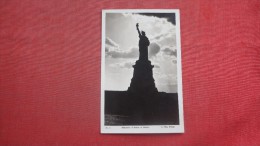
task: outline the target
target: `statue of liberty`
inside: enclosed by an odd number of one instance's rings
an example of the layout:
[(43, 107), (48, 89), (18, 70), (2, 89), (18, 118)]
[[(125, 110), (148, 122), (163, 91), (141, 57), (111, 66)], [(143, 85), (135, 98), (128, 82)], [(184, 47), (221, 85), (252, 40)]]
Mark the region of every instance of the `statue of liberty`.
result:
[(140, 40), (139, 38), (139, 60), (146, 61), (148, 61), (148, 47), (150, 44), (149, 40), (146, 36), (145, 32), (143, 31), (142, 30), (140, 34), (139, 25), (137, 22), (136, 26), (139, 36)]
[(140, 96), (152, 94), (158, 92), (157, 88), (156, 88), (153, 76), (153, 72), (152, 70), (154, 66), (152, 64), (151, 66), (151, 61), (148, 60), (148, 47), (150, 44), (149, 40), (146, 36), (145, 32), (143, 31), (140, 32), (138, 23), (137, 22), (136, 26), (139, 36), (139, 60), (137, 60), (135, 65), (133, 65), (134, 70), (133, 74), (133, 78), (131, 80), (130, 86), (127, 90), (131, 93), (137, 94), (138, 98)]

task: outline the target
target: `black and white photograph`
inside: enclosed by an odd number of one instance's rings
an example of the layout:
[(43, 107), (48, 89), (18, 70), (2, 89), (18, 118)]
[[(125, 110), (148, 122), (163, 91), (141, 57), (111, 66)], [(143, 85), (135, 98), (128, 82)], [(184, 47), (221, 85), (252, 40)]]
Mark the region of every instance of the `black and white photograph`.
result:
[(183, 108), (182, 85), (181, 62), (180, 25), (179, 10), (175, 9), (165, 9), (159, 10), (147, 9), (125, 10), (102, 10), (102, 43), (101, 88), (101, 133), (184, 133)]

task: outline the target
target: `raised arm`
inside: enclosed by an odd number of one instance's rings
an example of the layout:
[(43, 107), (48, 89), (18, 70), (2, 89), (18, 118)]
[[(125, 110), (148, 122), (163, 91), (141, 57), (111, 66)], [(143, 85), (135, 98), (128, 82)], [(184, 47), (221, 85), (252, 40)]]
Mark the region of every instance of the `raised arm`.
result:
[(139, 36), (141, 36), (141, 34), (139, 28), (139, 24), (137, 22), (136, 26)]

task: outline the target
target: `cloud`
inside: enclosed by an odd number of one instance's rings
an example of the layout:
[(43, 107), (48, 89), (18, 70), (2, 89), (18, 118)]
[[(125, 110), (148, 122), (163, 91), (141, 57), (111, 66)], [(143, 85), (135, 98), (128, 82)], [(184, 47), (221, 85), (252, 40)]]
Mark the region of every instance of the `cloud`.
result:
[(150, 39), (153, 40), (159, 41), (167, 35), (168, 34), (163, 34), (165, 33), (161, 34), (155, 36)]
[(156, 43), (151, 43), (149, 47), (149, 52), (148, 50), (149, 54), (148, 53), (149, 57), (151, 57), (156, 56), (157, 52), (158, 54), (160, 50), (160, 46)]
[(120, 49), (118, 44), (114, 41), (108, 37), (106, 37), (105, 44), (105, 48), (106, 56), (109, 56), (113, 58), (134, 58), (138, 57), (139, 53), (137, 48), (134, 48), (134, 47), (128, 50), (124, 51)]
[(129, 24), (134, 28), (136, 23), (139, 23), (139, 29), (145, 31), (147, 35), (148, 36), (152, 36), (164, 33), (169, 33), (170, 31), (174, 33), (175, 33), (175, 23), (174, 25), (171, 21), (170, 23), (167, 18), (170, 18), (168, 17), (175, 19), (174, 17), (174, 13), (165, 14), (170, 16), (160, 16), (158, 15), (163, 15), (166, 13), (157, 13), (159, 14), (153, 13), (140, 13), (142, 14), (136, 13), (123, 13), (123, 17), (124, 16), (126, 20), (131, 19), (131, 22), (127, 23)]
[(141, 15), (152, 16), (160, 18), (165, 18), (169, 21), (167, 22), (170, 22), (175, 25), (176, 24), (175, 17), (175, 13), (137, 13)]
[(133, 68), (132, 65), (133, 67), (133, 63), (131, 62), (126, 62), (120, 67), (127, 68)]
[(165, 54), (163, 55), (174, 56), (176, 57), (177, 55), (177, 50), (172, 48), (171, 49), (167, 47), (168, 48), (166, 48), (161, 51)]
[(105, 42), (105, 51), (106, 53), (110, 51), (119, 50), (119, 45), (118, 44), (108, 37), (106, 37)]
[(115, 68), (124, 68), (129, 69), (134, 67), (132, 67), (134, 64), (134, 62), (123, 62), (121, 63), (117, 63), (111, 64), (108, 66)]
[(154, 72), (154, 76), (155, 80), (158, 90), (174, 93), (175, 92), (177, 92), (176, 88), (172, 88), (175, 86), (177, 87), (177, 75), (174, 73), (168, 73)]
[(161, 67), (157, 64), (154, 64), (154, 68), (159, 68)]
[(172, 60), (172, 63), (177, 64), (177, 60)]
[(105, 51), (106, 53), (110, 50), (109, 49), (106, 45), (105, 47)]
[(163, 32), (159, 34), (155, 34), (157, 35), (152, 36), (150, 40), (153, 42), (155, 42), (161, 45), (162, 46), (176, 46), (176, 36), (173, 34), (175, 34), (173, 30), (169, 30), (168, 32)]
[(120, 46), (118, 44), (108, 37), (106, 37), (105, 44), (110, 46), (118, 48)]
[(111, 57), (114, 58), (137, 58), (139, 54), (138, 49), (136, 48), (131, 48), (131, 49), (126, 51), (118, 50), (108, 50), (110, 51), (106, 52), (106, 55)]
[[(118, 48), (113, 47), (109, 45), (106, 45), (105, 49), (106, 51), (106, 55), (111, 57), (114, 58), (138, 58), (139, 56), (139, 49), (135, 47), (132, 48), (126, 51), (121, 50)], [(160, 51), (160, 46), (156, 43), (151, 43), (149, 46), (149, 55), (148, 53), (149, 58), (156, 56)]]

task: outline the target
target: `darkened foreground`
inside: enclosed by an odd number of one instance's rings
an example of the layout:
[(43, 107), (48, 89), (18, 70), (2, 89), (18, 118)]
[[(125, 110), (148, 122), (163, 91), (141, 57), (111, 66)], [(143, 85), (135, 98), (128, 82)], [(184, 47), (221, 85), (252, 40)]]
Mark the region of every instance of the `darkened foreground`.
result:
[(178, 93), (172, 93), (156, 92), (149, 95), (139, 95), (131, 93), (127, 91), (105, 91), (105, 125), (179, 125), (178, 97)]

